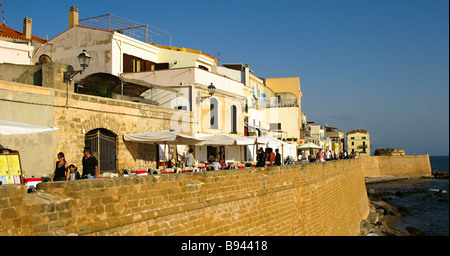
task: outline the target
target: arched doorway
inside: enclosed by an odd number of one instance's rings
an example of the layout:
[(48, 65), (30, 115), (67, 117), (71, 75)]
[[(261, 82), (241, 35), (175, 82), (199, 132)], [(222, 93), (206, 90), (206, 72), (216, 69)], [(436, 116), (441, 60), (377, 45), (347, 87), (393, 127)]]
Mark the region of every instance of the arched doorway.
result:
[(100, 128), (92, 130), (85, 135), (85, 147), (91, 147), (92, 155), (96, 156), (99, 163), (99, 172), (108, 172), (116, 170), (116, 141), (117, 136), (112, 132), (108, 130)]

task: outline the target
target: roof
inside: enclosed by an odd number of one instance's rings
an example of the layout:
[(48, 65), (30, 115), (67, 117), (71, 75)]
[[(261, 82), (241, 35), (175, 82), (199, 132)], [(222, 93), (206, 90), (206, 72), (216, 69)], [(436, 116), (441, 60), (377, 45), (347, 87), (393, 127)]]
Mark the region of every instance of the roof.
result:
[[(0, 24), (0, 37), (15, 39), (22, 40), (31, 41), (23, 36), (23, 32), (18, 31), (8, 27), (6, 25), (2, 24)], [(47, 41), (47, 40), (34, 36), (32, 36), (32, 40), (38, 41), (38, 42), (42, 43), (46, 43)]]
[(183, 47), (180, 47), (166, 46), (153, 43), (148, 43), (154, 46), (158, 47), (162, 49), (177, 51), (184, 52), (192, 53), (197, 54), (203, 55), (214, 60), (214, 62), (217, 62), (217, 59), (199, 50), (196, 50)]
[(83, 85), (83, 87), (79, 88), (79, 93), (92, 93), (100, 89), (106, 89), (110, 92), (113, 92), (119, 94), (121, 93), (121, 78), (125, 83), (123, 89), (123, 94), (133, 96), (139, 96), (146, 91), (150, 89), (158, 89), (168, 91), (172, 91), (177, 92), (172, 88), (170, 88), (147, 83), (143, 81), (134, 79), (123, 78), (107, 73), (96, 73), (86, 76), (76, 83)]
[(353, 133), (364, 133), (369, 134), (369, 132), (365, 130), (359, 129), (354, 129), (356, 130), (349, 131), (348, 134)]

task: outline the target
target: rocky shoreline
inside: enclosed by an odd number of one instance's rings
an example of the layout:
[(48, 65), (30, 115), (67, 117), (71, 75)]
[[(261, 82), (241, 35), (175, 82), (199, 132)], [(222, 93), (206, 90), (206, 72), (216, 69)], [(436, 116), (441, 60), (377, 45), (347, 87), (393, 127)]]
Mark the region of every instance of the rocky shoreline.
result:
[(432, 176), (433, 174), (434, 178), (441, 179), (449, 179), (449, 172), (447, 171), (432, 171)]
[(422, 231), (414, 227), (408, 227), (406, 231), (391, 226), (403, 214), (402, 212), (403, 210), (395, 206), (393, 206), (382, 200), (377, 201), (370, 201), (370, 212), (368, 218), (362, 221), (360, 225), (360, 236), (410, 236), (425, 235)]
[[(360, 223), (360, 236), (420, 236), (425, 235), (423, 231), (415, 227), (406, 227), (406, 231), (391, 226), (397, 221), (398, 217), (411, 215), (414, 213), (408, 207), (402, 206), (395, 206), (388, 203), (389, 199), (389, 196), (404, 197), (416, 193), (426, 193), (427, 191), (419, 189), (390, 191), (376, 191), (372, 189), (367, 190), (370, 203), (370, 212), (368, 217)], [(373, 183), (394, 181), (398, 180), (419, 178), (424, 179), (428, 179), (432, 178), (437, 179), (449, 179), (449, 171), (433, 171), (430, 176), (397, 176), (367, 177), (366, 180), (366, 184)], [(438, 202), (448, 203), (448, 191), (434, 191), (434, 195), (427, 193), (427, 195), (418, 199), (419, 200), (426, 200), (435, 196), (441, 197)]]
[[(427, 192), (419, 189), (391, 191), (376, 191), (372, 189), (368, 189), (368, 195), (370, 202), (370, 212), (368, 218), (362, 221), (360, 225), (361, 231), (359, 236), (423, 236), (426, 234), (418, 228), (410, 226), (403, 230), (396, 228), (391, 225), (395, 223), (399, 217), (412, 215), (413, 211), (407, 207), (399, 205), (395, 206), (388, 203), (389, 198), (385, 196), (392, 196), (403, 197), (417, 193), (424, 193)], [(448, 195), (447, 191), (435, 191), (434, 195), (440, 197), (439, 202), (448, 202)], [(426, 200), (433, 196), (429, 194), (428, 195), (420, 198), (417, 200)]]

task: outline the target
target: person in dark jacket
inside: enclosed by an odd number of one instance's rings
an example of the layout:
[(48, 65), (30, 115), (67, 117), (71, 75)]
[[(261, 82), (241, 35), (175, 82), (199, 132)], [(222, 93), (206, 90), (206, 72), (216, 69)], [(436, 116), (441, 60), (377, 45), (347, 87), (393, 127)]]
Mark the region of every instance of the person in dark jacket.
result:
[(281, 166), (281, 156), (278, 149), (275, 150), (276, 154), (275, 159), (275, 164), (273, 165), (280, 166)]
[(263, 149), (261, 148), (258, 150), (257, 161), (256, 167), (265, 167), (266, 155)]

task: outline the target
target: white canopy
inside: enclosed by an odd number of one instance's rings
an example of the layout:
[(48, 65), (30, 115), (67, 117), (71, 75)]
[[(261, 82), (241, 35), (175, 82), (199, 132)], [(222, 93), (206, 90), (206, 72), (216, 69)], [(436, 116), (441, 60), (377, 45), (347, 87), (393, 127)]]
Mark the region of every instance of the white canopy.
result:
[(315, 144), (310, 142), (311, 143), (308, 143), (297, 148), (302, 149), (321, 149), (323, 148)]
[(283, 146), (290, 145), (290, 144), (275, 138), (271, 136), (269, 136), (265, 135), (267, 136), (257, 137), (256, 136), (256, 140), (258, 144), (266, 144), (267, 147), (274, 148), (281, 146)]
[(199, 139), (204, 139), (204, 145), (251, 145), (255, 144), (255, 137), (251, 137), (234, 135), (229, 135), (223, 134), (217, 135), (205, 134), (197, 133), (196, 132), (195, 137)]
[(124, 134), (123, 137), (124, 141), (129, 141), (141, 143), (152, 144), (164, 144), (185, 145), (202, 145), (204, 142), (204, 140), (200, 138), (195, 138), (190, 136), (184, 135), (169, 131), (157, 131), (155, 132), (138, 133), (132, 134)]
[(0, 120), (0, 135), (11, 135), (26, 134), (30, 134), (43, 132), (59, 130), (59, 128), (53, 127), (47, 127), (41, 126), (22, 123)]

